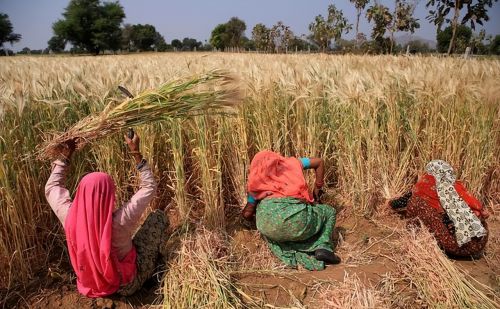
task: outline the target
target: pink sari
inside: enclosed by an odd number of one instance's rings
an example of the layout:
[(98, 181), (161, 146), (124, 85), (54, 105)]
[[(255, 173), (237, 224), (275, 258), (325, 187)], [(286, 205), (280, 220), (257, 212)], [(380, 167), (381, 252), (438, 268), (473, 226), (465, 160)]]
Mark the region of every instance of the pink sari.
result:
[(77, 288), (80, 293), (89, 297), (101, 297), (110, 295), (117, 291), (121, 285), (127, 284), (135, 277), (136, 269), (136, 251), (134, 247), (121, 262), (113, 252), (111, 242), (112, 234), (113, 212), (115, 204), (115, 187), (112, 179), (108, 174), (96, 172), (86, 175), (80, 182), (73, 202), (69, 210), (65, 223), (65, 229), (70, 260), (77, 277)]

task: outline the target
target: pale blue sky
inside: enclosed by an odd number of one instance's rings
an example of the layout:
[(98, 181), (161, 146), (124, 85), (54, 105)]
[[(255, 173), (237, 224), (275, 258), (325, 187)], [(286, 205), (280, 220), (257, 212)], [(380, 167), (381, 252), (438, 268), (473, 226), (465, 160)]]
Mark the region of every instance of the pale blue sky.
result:
[[(125, 23), (148, 23), (154, 25), (168, 42), (175, 38), (193, 37), (203, 42), (209, 38), (212, 29), (219, 23), (226, 22), (231, 16), (236, 16), (244, 20), (247, 25), (247, 36), (250, 36), (252, 27), (257, 23), (261, 22), (270, 26), (280, 20), (291, 27), (295, 34), (308, 34), (308, 24), (319, 14), (326, 15), (327, 6), (332, 3), (342, 10), (352, 24), (355, 24), (355, 7), (347, 0), (330, 1), (326, 0), (246, 0), (185, 0), (181, 1), (155, 0), (119, 0), (126, 13)], [(22, 40), (14, 45), (13, 50), (19, 50), (26, 46), (33, 49), (40, 49), (45, 48), (52, 34), (51, 24), (61, 17), (61, 15), (70, 0), (0, 0), (0, 12), (8, 14), (16, 32), (22, 34)], [(425, 19), (427, 12), (425, 6), (426, 0), (421, 0), (418, 5), (415, 14), (420, 20), (421, 28), (414, 34), (427, 39), (435, 40), (436, 28)], [(496, 2), (489, 12), (490, 20), (485, 26), (487, 34), (500, 34), (500, 5)], [(363, 14), (360, 24), (360, 30), (369, 36), (370, 27)], [(380, 0), (385, 5), (393, 8), (394, 1)], [(354, 30), (347, 37), (353, 37)]]

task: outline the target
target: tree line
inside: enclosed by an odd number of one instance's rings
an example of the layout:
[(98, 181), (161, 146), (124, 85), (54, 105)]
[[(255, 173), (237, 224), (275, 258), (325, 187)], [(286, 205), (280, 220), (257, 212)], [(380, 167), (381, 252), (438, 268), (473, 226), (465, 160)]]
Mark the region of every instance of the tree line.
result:
[[(339, 50), (345, 52), (378, 53), (395, 53), (407, 48), (411, 51), (426, 52), (433, 50), (424, 42), (414, 41), (401, 46), (396, 43), (395, 33), (414, 33), (420, 26), (420, 20), (414, 17), (415, 8), (418, 0), (394, 0), (394, 8), (391, 9), (375, 0), (350, 0), (356, 11), (355, 25), (351, 24), (342, 11), (332, 4), (328, 6), (324, 16), (319, 13), (309, 25), (309, 35), (296, 35), (282, 20), (269, 27), (262, 23), (256, 24), (252, 29), (250, 38), (245, 37), (246, 23), (237, 17), (232, 17), (225, 23), (216, 25), (212, 31), (208, 42), (203, 43), (192, 38), (174, 39), (168, 44), (154, 26), (149, 24), (122, 25), (125, 15), (123, 7), (117, 2), (101, 2), (101, 0), (71, 0), (61, 16), (52, 26), (54, 35), (48, 42), (47, 52), (63, 52), (69, 44), (70, 51), (77, 53), (89, 52), (96, 55), (105, 51), (125, 51), (130, 52), (175, 50), (180, 51), (207, 50), (249, 50), (279, 53), (291, 51), (325, 51)], [(478, 35), (472, 33), (478, 23), (480, 25), (489, 20), (488, 11), (497, 0), (427, 0), (426, 7), (430, 10), (426, 19), (437, 26), (437, 51), (446, 53), (463, 52), (466, 47), (471, 47), (474, 53), (499, 54), (500, 36), (487, 36), (483, 29)], [(13, 43), (21, 40), (21, 35), (15, 33), (7, 15), (0, 13), (0, 47), (7, 42)], [(359, 31), (360, 19), (364, 16), (372, 26), (370, 37)], [(354, 28), (355, 38), (350, 41), (342, 38)], [(31, 53), (29, 49), (25, 47), (20, 53)], [(460, 16), (463, 11), (466, 15)]]

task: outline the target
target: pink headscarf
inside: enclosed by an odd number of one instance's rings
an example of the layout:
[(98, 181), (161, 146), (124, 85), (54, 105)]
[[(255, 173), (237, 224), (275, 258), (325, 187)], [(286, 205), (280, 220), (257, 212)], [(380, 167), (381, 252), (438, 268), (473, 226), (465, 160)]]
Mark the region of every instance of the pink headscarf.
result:
[(134, 247), (123, 260), (119, 262), (112, 250), (112, 222), (115, 203), (115, 188), (112, 178), (105, 173), (95, 172), (84, 176), (78, 186), (75, 198), (70, 208), (65, 223), (65, 229), (70, 259), (77, 277), (77, 288), (80, 293), (89, 297), (100, 297), (110, 295), (117, 291), (121, 285), (128, 283), (134, 278), (136, 270), (136, 251)]
[(248, 179), (247, 189), (249, 193), (254, 194), (256, 199), (260, 200), (267, 197), (294, 197), (309, 202), (313, 201), (303, 174), (303, 169), (299, 159), (292, 157), (288, 158), (284, 157), (277, 153), (270, 151), (261, 151), (255, 155), (251, 162), (250, 171)]

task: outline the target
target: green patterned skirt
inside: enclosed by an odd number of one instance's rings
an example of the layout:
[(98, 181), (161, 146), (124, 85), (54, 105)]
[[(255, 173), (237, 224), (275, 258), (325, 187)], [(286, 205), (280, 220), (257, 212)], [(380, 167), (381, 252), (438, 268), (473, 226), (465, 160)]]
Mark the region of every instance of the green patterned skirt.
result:
[(314, 251), (318, 249), (326, 249), (333, 252), (331, 237), (335, 223), (336, 212), (334, 208), (327, 205), (318, 204), (316, 205), (309, 205), (298, 199), (292, 198), (266, 198), (259, 203), (256, 214), (256, 220), (257, 228), (265, 237), (269, 245), (271, 251), (282, 261), (289, 266), (296, 267), (298, 263), (308, 270), (321, 270), (325, 267), (324, 262), (314, 259)]

